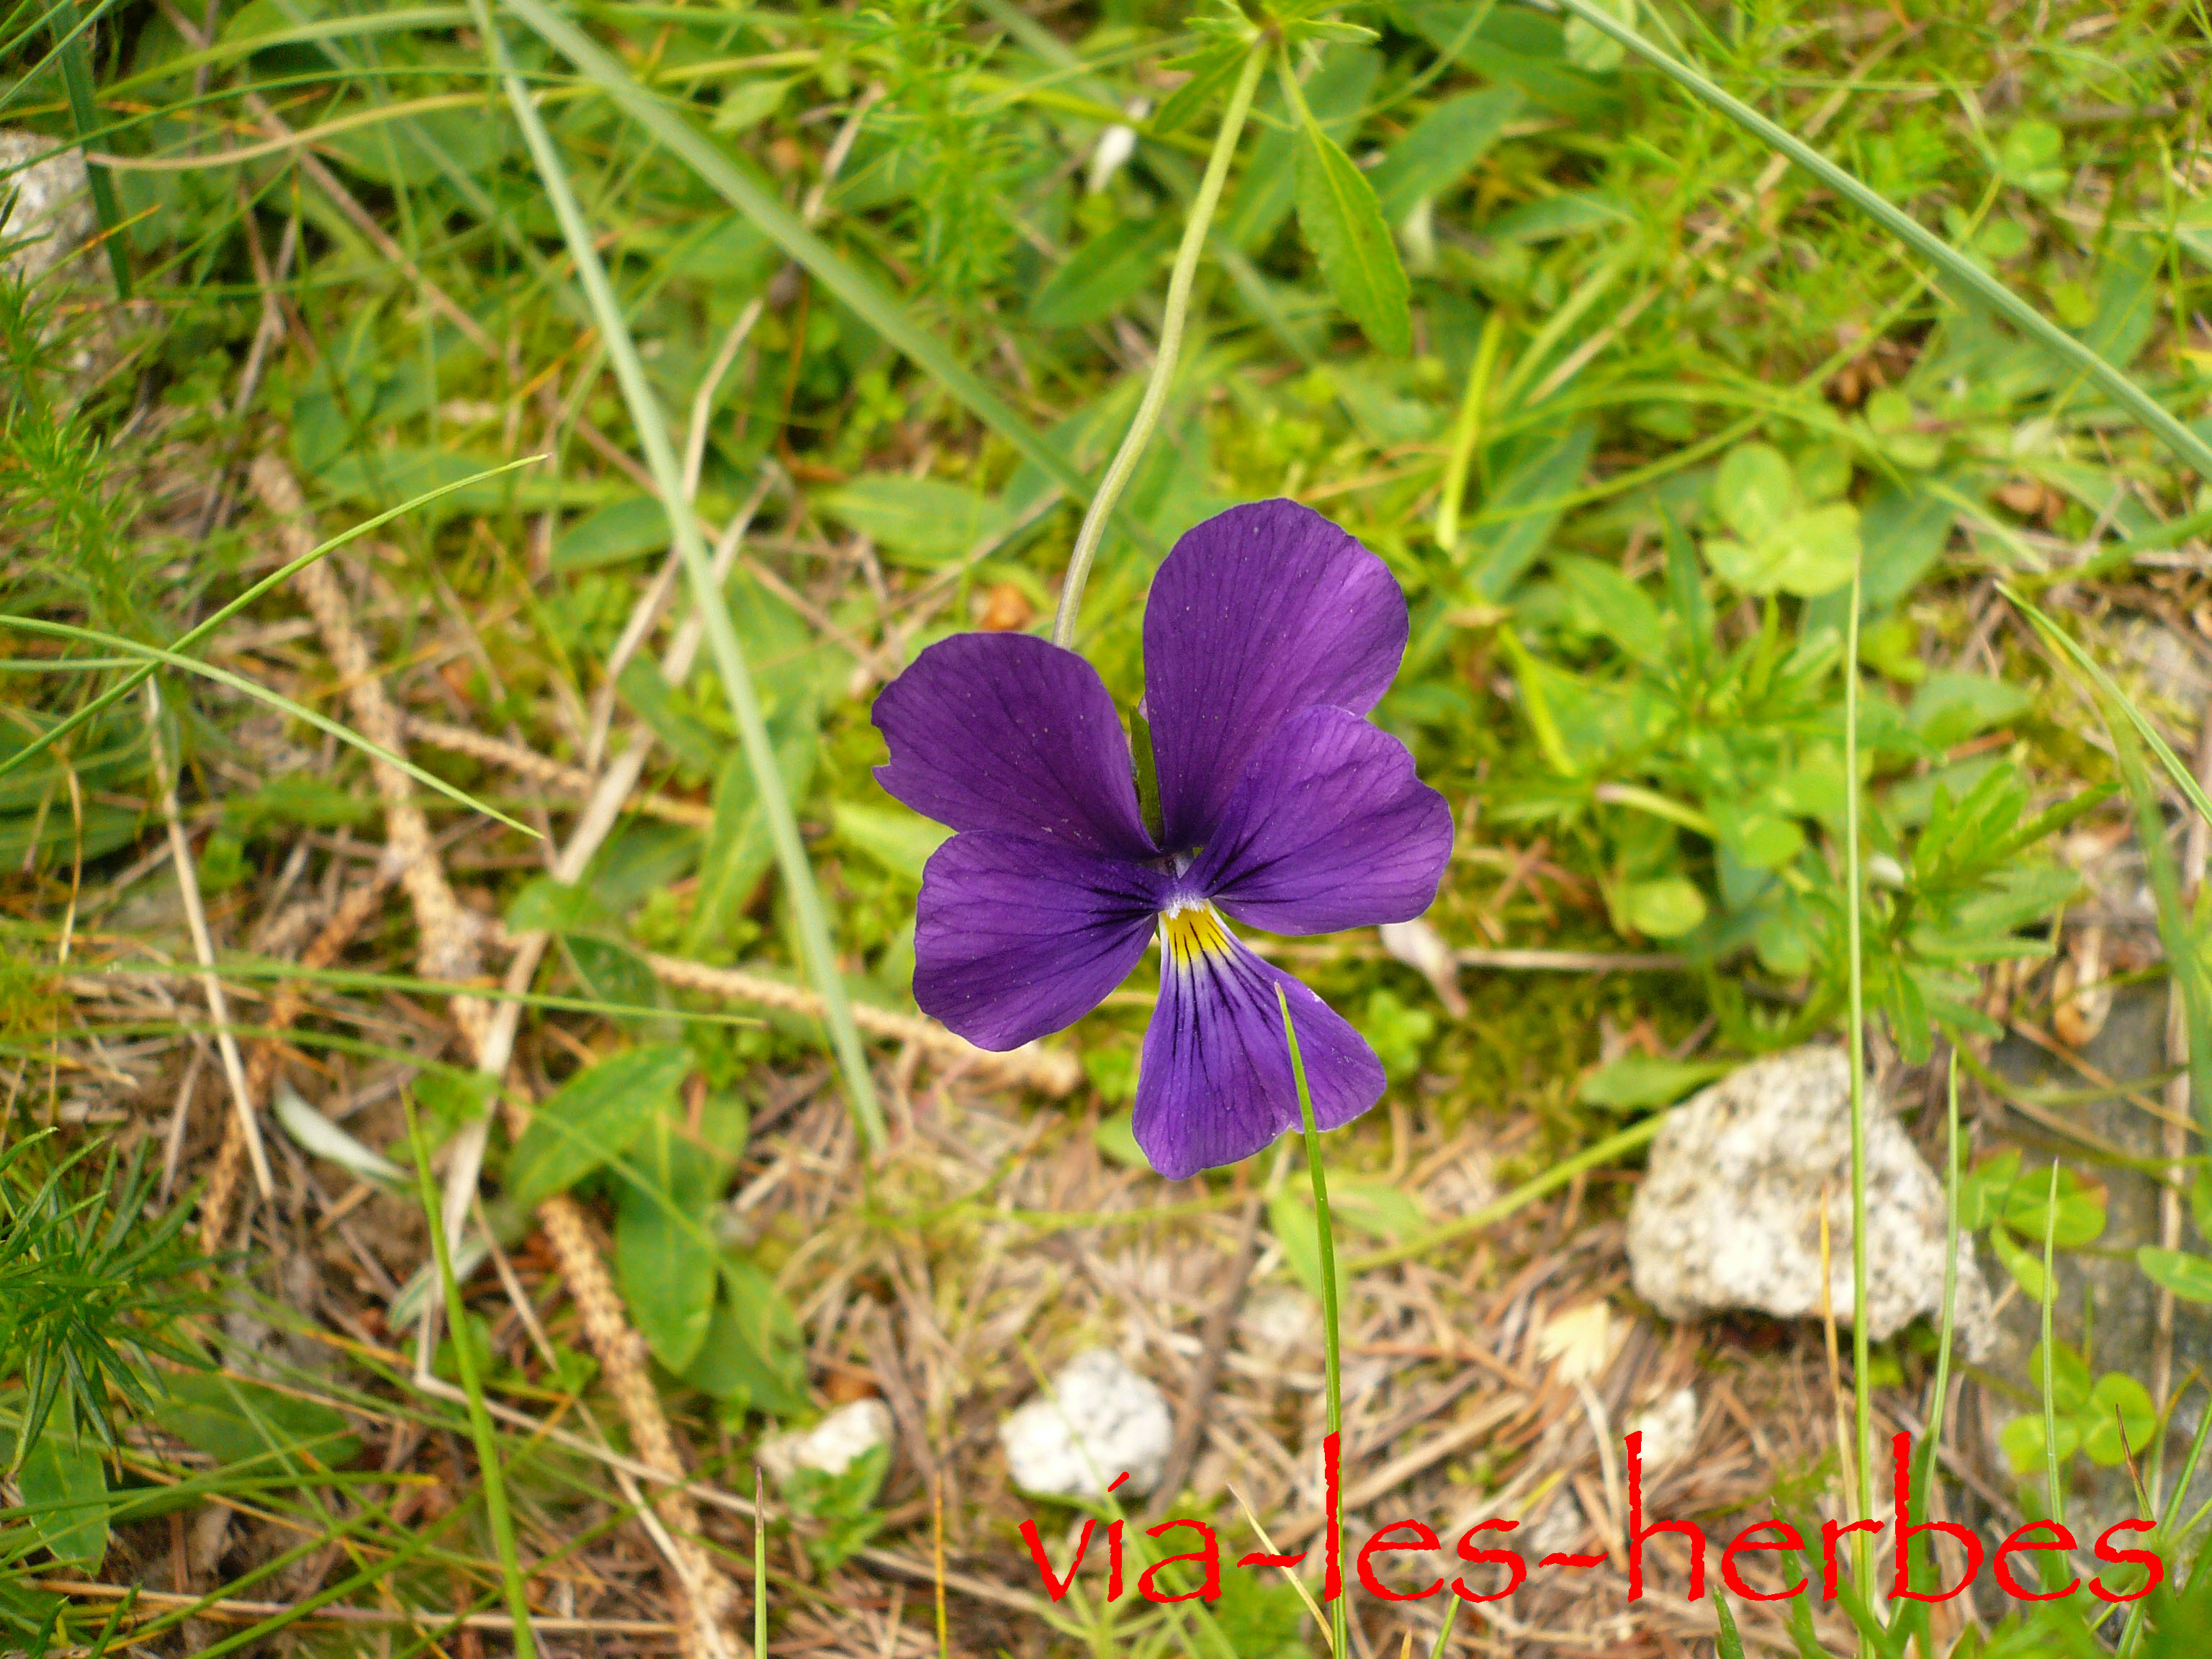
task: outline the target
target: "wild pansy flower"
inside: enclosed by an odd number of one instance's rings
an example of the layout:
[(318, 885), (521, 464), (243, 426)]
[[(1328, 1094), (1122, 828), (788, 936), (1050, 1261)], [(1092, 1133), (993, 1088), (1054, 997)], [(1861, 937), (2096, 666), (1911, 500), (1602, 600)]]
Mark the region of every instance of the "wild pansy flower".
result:
[(1144, 617), (1145, 702), (1158, 779), (1158, 836), (1141, 813), (1130, 746), (1105, 684), (1085, 659), (1033, 635), (969, 633), (933, 644), (879, 695), (872, 711), (891, 756), (875, 775), (889, 793), (957, 831), (928, 860), (918, 907), (915, 993), (922, 1009), (979, 1047), (1002, 1051), (1073, 1024), (1125, 979), (1156, 933), (1162, 947), (1161, 994), (1142, 1048), (1133, 1130), (1151, 1163), (1170, 1179), (1243, 1159), (1301, 1123), (1276, 990), (1286, 993), (1320, 1128), (1341, 1127), (1380, 1098), (1385, 1073), (1370, 1046), (1311, 990), (1258, 957), (1228, 929), (1224, 915), (1274, 933), (1310, 934), (1412, 919), (1431, 904), (1450, 851), (1453, 818), (1443, 798), (1419, 781), (1405, 745), (1364, 719), (1392, 681), (1408, 637), (1406, 599), (1382, 562), (1320, 514), (1285, 499), (1234, 507), (1185, 533), (1157, 572)]

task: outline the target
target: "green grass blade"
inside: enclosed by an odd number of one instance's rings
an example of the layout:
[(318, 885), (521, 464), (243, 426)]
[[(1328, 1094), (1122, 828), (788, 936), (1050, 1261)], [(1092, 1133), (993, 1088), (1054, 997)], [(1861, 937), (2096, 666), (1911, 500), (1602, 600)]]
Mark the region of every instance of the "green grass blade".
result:
[(886, 1140), (884, 1121), (830, 933), (828, 921), (753, 680), (723, 592), (716, 581), (661, 410), (562, 159), (522, 81), (512, 66), (488, 0), (477, 0), (480, 29), (559, 223), (593, 313), (669, 522), (744, 750), (781, 871), (809, 975), (823, 1002), (823, 1018), (858, 1132), (870, 1153)]
[(2212, 448), (2118, 367), (2051, 321), (1993, 276), (1864, 183), (1725, 90), (1698, 70), (1666, 53), (1593, 0), (1559, 0), (1562, 9), (1622, 46), (1699, 100), (1723, 113), (1863, 210), (1941, 269), (1959, 287), (2097, 383), (2197, 472), (2212, 481)]
[[(1333, 1225), (1318, 1133), (1312, 1110), (1308, 1080), (1286, 995), (1279, 984), (1277, 993), (1300, 1110), (1302, 1128), (1316, 1209), (1324, 1327), (1326, 1395), (1328, 1432), (1340, 1436), (1342, 1429), (1341, 1337)], [(1341, 1593), (1331, 1602), (1332, 1651), (1340, 1659), (1348, 1653), (1346, 1598)]]
[(690, 119), (639, 83), (618, 61), (541, 0), (503, 0), (504, 4), (554, 48), (575, 63), (604, 92), (886, 340), (933, 376), (983, 422), (1075, 495), (1087, 494), (1087, 482), (1072, 462), (868, 277), (847, 262), (771, 192), (698, 130)]
[[(179, 653), (209, 635), (222, 623), (307, 566), (383, 525), (444, 496), (545, 459), (543, 454), (529, 456), (437, 488), (349, 528), (257, 582), (171, 643), (169, 650)], [(159, 664), (149, 662), (0, 761), (2, 778), (151, 678)]]
[(454, 1277), (437, 1191), (431, 1175), (430, 1150), (423, 1139), (411, 1102), (403, 1100), (416, 1166), (418, 1191), (431, 1240), (446, 1308), (451, 1311), (453, 1331), (453, 1350), (467, 1401), (470, 1431), (478, 1456), (486, 1513), (499, 1563), (507, 1609), (514, 1624), (512, 1641), (518, 1659), (535, 1659), (536, 1647), (531, 1627), (527, 1591), (521, 1571), (512, 1511), (509, 1508), (496, 1431), (484, 1402), (483, 1379), (478, 1372), (475, 1352), (462, 1324), (463, 1305)]
[(2151, 747), (2195, 809), (2212, 823), (2212, 808), (2196, 777), (2121, 689), (2053, 619), (2014, 592), (2005, 591), (2047, 643), (2056, 647), (2091, 679), (2100, 714), (2112, 740), (2115, 757), (2131, 800), (2168, 967), (2180, 990), (2187, 1031), (2191, 1097), (2201, 1118), (2212, 1122), (2212, 988), (2208, 986), (2178, 867), (2162, 834), (2162, 817), (2136, 739)]
[(0, 626), (43, 635), (95, 644), (152, 663), (200, 676), (268, 704), (387, 764), (471, 811), (483, 814), (534, 840), (542, 838), (538, 830), (501, 812), (330, 718), (235, 673), (171, 651), (98, 630), (37, 619), (0, 616)]
[(1714, 1608), (1718, 1627), (1716, 1643), (1717, 1659), (1744, 1659), (1745, 1650), (1724, 1591), (1716, 1587), (1714, 1593)]
[[(1444, 1619), (1430, 1653), (1430, 1659), (1445, 1659), (1449, 1640), (1462, 1603), (1462, 1598), (1455, 1593), (1449, 1597)], [(1723, 1650), (1723, 1659), (1740, 1659), (1741, 1650), (1739, 1645), (1736, 1654), (1731, 1656)], [(1733, 1633), (1732, 1626), (1727, 1623), (1727, 1613), (1723, 1610), (1723, 1628)], [(1720, 1594), (1716, 1591), (1717, 1601)]]
[[(1847, 939), (1847, 1013), (1852, 1237), (1853, 1462), (1859, 1515), (1873, 1514), (1871, 1363), (1868, 1311), (1869, 1267), (1863, 879), (1861, 850), (1861, 791), (1857, 761), (1860, 682), (1859, 648), (1863, 558), (1855, 553), (1848, 597), (1846, 637), (1843, 659), (1844, 747), (1844, 898)], [(1872, 1547), (1866, 1534), (1854, 1534), (1856, 1591), (1871, 1601)], [(1869, 1651), (1873, 1641), (1862, 1624), (1861, 1652)]]
[(108, 168), (91, 160), (91, 141), (100, 129), (86, 31), (75, 29), (57, 41), (66, 94), (76, 133), (84, 154), (87, 180), (118, 301), (128, 302), (133, 295), (127, 255), (119, 234), (122, 220)]
[(2056, 1437), (2055, 1410), (2055, 1356), (2053, 1345), (2055, 1290), (2053, 1257), (2058, 1201), (2059, 1164), (2054, 1158), (2051, 1170), (2043, 1245), (2043, 1279), (2040, 1302), (2040, 1328), (2042, 1353), (2040, 1383), (2044, 1425), (2044, 1452), (2051, 1519), (2063, 1522), (2063, 1496)]

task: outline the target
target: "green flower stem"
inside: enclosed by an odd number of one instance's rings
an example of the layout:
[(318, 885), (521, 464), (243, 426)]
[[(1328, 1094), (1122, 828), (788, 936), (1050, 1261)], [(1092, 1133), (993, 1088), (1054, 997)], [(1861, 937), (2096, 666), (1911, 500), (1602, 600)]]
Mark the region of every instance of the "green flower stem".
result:
[(2053, 1257), (2059, 1187), (2059, 1164), (2054, 1157), (2049, 1182), (2042, 1259), (2043, 1279), (2040, 1311), (2042, 1412), (2044, 1425), (2044, 1454), (2048, 1493), (2049, 1518), (2063, 1525), (2064, 1494), (2056, 1435), (2055, 1407), (2054, 1307), (2056, 1290)]
[(1592, 0), (1559, 0), (1562, 9), (1615, 41), (1706, 104), (1714, 107), (1850, 202), (1937, 266), (1960, 288), (2091, 379), (2201, 476), (2212, 481), (2212, 448), (2114, 364), (2046, 318), (2010, 289), (1869, 186), (1687, 64), (1668, 55)]
[(823, 1017), (862, 1147), (872, 1155), (886, 1143), (885, 1127), (833, 947), (825, 914), (742, 646), (683, 486), (681, 467), (662, 411), (569, 178), (529, 92), (511, 61), (487, 0), (472, 0), (479, 29), (561, 227), (670, 521), (679, 556), (740, 737), (769, 833), (808, 974), (823, 1003)]
[[(1316, 1208), (1324, 1325), (1327, 1427), (1329, 1436), (1340, 1436), (1342, 1429), (1341, 1354), (1340, 1322), (1332, 1220), (1317, 1127), (1313, 1114), (1307, 1077), (1285, 994), (1279, 985), (1277, 991), (1300, 1109), (1303, 1134)], [(1348, 1652), (1345, 1595), (1340, 1593), (1330, 1604), (1332, 1652), (1340, 1659)]]
[(1267, 54), (1268, 42), (1265, 37), (1252, 45), (1232, 92), (1189, 216), (1171, 273), (1153, 368), (1133, 422), (1088, 507), (1067, 565), (1052, 635), (1054, 644), (1072, 649), (1083, 590), (1115, 506), (1133, 474), (1164, 410), (1174, 379), (1195, 276), (1208, 232)]
[[(1844, 654), (1845, 903), (1847, 936), (1848, 1020), (1852, 1233), (1852, 1338), (1856, 1515), (1873, 1514), (1871, 1363), (1868, 1315), (1869, 1262), (1864, 1028), (1863, 895), (1858, 742), (1859, 665), (1863, 559), (1855, 555), (1849, 597)], [(1874, 1595), (1872, 1540), (1864, 1533), (1854, 1534), (1856, 1576), (1862, 1593), (1871, 1601)], [(1870, 1640), (1862, 1631), (1861, 1652), (1868, 1652)]]

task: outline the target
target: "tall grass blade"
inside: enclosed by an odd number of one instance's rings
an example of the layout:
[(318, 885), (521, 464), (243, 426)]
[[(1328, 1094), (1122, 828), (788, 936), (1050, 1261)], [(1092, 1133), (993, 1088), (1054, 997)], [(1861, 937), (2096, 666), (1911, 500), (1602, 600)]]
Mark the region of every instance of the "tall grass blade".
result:
[[(180, 653), (214, 632), (222, 624), (302, 569), (380, 526), (447, 495), (546, 459), (538, 453), (438, 487), (352, 526), (253, 584), (170, 644), (170, 651)], [(3, 777), (150, 679), (160, 665), (149, 662), (0, 761), (0, 777)]]
[(201, 677), (277, 708), (375, 759), (388, 764), (468, 810), (485, 815), (533, 840), (541, 839), (539, 831), (513, 818), (326, 716), (235, 673), (167, 649), (148, 646), (125, 637), (74, 625), (24, 617), (0, 616), (0, 626), (54, 638), (74, 640), (127, 654), (156, 666), (167, 666)]
[(133, 295), (126, 252), (120, 234), (122, 221), (108, 167), (92, 160), (91, 143), (100, 128), (86, 33), (80, 28), (56, 40), (66, 94), (76, 133), (84, 153), (87, 180), (118, 301), (128, 302)]
[(453, 1349), (466, 1398), (471, 1434), (478, 1458), (487, 1518), (499, 1563), (508, 1613), (514, 1621), (513, 1644), (517, 1659), (534, 1659), (537, 1651), (531, 1627), (527, 1593), (520, 1567), (513, 1515), (509, 1506), (496, 1432), (488, 1410), (474, 1346), (463, 1322), (463, 1307), (441, 1217), (441, 1204), (431, 1171), (430, 1153), (410, 1102), (404, 1103), (416, 1173), (418, 1194), (432, 1242), (446, 1307), (453, 1311)]
[(2059, 1188), (2059, 1164), (2054, 1158), (2050, 1176), (2043, 1248), (2040, 1308), (2041, 1371), (2039, 1381), (2042, 1396), (2045, 1470), (2048, 1485), (2048, 1504), (2051, 1519), (2063, 1523), (2064, 1503), (2056, 1431), (2054, 1325), (2055, 1285), (2053, 1260)]
[[(1873, 1429), (1869, 1321), (1863, 934), (1861, 828), (1862, 802), (1858, 763), (1861, 602), (1863, 557), (1855, 550), (1850, 586), (1843, 665), (1844, 743), (1844, 897), (1847, 937), (1847, 1026), (1850, 1150), (1853, 1393), (1854, 1396), (1853, 1455), (1859, 1516), (1873, 1514), (1872, 1448)], [(1863, 1533), (1854, 1534), (1856, 1589), (1870, 1605), (1874, 1595), (1871, 1540)], [(1861, 1652), (1870, 1644), (1862, 1626)]]
[[(696, 516), (691, 509), (665, 419), (562, 159), (506, 49), (488, 0), (475, 0), (480, 29), (556, 216), (598, 325), (666, 514), (744, 750), (781, 873), (808, 974), (823, 1002), (823, 1017), (859, 1135), (871, 1154), (886, 1142), (884, 1121), (829, 931), (828, 921), (748, 663), (724, 594), (714, 577)], [(609, 60), (623, 83), (635, 88)], [(547, 14), (561, 31), (575, 32)]]
[[(968, 410), (1073, 495), (1086, 494), (1086, 481), (1073, 463), (867, 276), (850, 264), (723, 150), (702, 134), (689, 118), (640, 84), (622, 64), (577, 27), (539, 0), (503, 0), (503, 3), (550, 45), (576, 64), (604, 92), (848, 306), (889, 343), (939, 380)], [(1146, 545), (1152, 538), (1132, 529)]]
[[(1318, 1132), (1313, 1115), (1308, 1080), (1285, 994), (1279, 984), (1277, 993), (1300, 1110), (1302, 1128), (1316, 1211), (1324, 1328), (1326, 1401), (1328, 1432), (1334, 1437), (1342, 1431), (1341, 1332), (1333, 1228)], [(1346, 1599), (1341, 1592), (1330, 1603), (1332, 1650), (1340, 1659), (1349, 1653)]]
[(2101, 718), (2112, 738), (2117, 761), (2134, 805), (2138, 842), (2143, 852), (2167, 964), (2180, 988), (2187, 1030), (2191, 1097), (2202, 1121), (2212, 1123), (2212, 994), (2173, 856), (2164, 838), (2162, 813), (2136, 739), (2150, 748), (2194, 809), (2212, 824), (2212, 806), (2194, 774), (2116, 683), (2056, 621), (2015, 592), (1999, 585), (2044, 640), (2082, 672), (2091, 683)]
[(1992, 275), (1862, 181), (1724, 89), (1696, 69), (1673, 58), (1593, 0), (1559, 0), (1562, 10), (1614, 40), (1704, 102), (1723, 113), (1866, 213), (1934, 264), (1959, 287), (2098, 384), (2202, 477), (2212, 481), (2212, 447), (2112, 362), (2046, 318)]

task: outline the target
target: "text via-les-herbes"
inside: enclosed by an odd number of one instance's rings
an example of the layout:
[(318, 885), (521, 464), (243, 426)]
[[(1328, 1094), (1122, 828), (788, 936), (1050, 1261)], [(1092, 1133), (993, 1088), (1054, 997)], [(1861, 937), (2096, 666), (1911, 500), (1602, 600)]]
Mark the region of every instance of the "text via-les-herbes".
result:
[[(1837, 1595), (1839, 1544), (1851, 1534), (1889, 1532), (1894, 1562), (1891, 1596), (1927, 1602), (1942, 1602), (1964, 1593), (1989, 1564), (2001, 1589), (2018, 1601), (2063, 1600), (2084, 1588), (2079, 1576), (2051, 1586), (2033, 1570), (2025, 1580), (2018, 1558), (2079, 1548), (2075, 1534), (2059, 1522), (2040, 1518), (2017, 1528), (1990, 1553), (1979, 1534), (1957, 1522), (1912, 1520), (1910, 1504), (1911, 1438), (1901, 1431), (1893, 1438), (1893, 1513), (1888, 1520), (1826, 1521), (1820, 1527), (1820, 1599)], [(1526, 1583), (1531, 1568), (1523, 1555), (1503, 1543), (1520, 1522), (1495, 1517), (1466, 1528), (1455, 1543), (1456, 1560), (1503, 1571), (1503, 1585), (1484, 1589), (1440, 1571), (1426, 1587), (1393, 1588), (1377, 1573), (1377, 1557), (1443, 1552), (1445, 1547), (1431, 1526), (1413, 1518), (1376, 1528), (1353, 1553), (1353, 1571), (1366, 1591), (1383, 1600), (1410, 1602), (1449, 1592), (1473, 1604), (1502, 1600)], [(1138, 1595), (1154, 1603), (1218, 1598), (1224, 1565), (1214, 1528), (1198, 1520), (1176, 1517), (1144, 1529), (1146, 1537), (1196, 1546), (1145, 1566), (1133, 1586)], [(1644, 1597), (1644, 1547), (1661, 1531), (1687, 1540), (1690, 1559), (1687, 1600), (1705, 1595), (1707, 1535), (1689, 1522), (1644, 1519), (1642, 1490), (1642, 1433), (1626, 1435), (1627, 1511), (1625, 1550), (1630, 1601)], [(1763, 1552), (1807, 1558), (1810, 1549), (1796, 1526), (1778, 1518), (1746, 1525), (1718, 1549), (1718, 1571), (1729, 1591), (1750, 1601), (1786, 1601), (1811, 1590), (1809, 1571), (1783, 1589), (1759, 1590), (1745, 1578), (1741, 1562)], [(2165, 1577), (2164, 1561), (2152, 1551), (2117, 1547), (2130, 1535), (2154, 1530), (2148, 1519), (2128, 1519), (2108, 1527), (2094, 1540), (2094, 1555), (2106, 1566), (2143, 1569), (2141, 1586), (2123, 1590), (2108, 1587), (2100, 1575), (2088, 1579), (2088, 1593), (2108, 1604), (2134, 1601), (2150, 1593)], [(1323, 1601), (1343, 1594), (1346, 1542), (1342, 1530), (1339, 1437), (1324, 1440)], [(1964, 1571), (1955, 1583), (1932, 1589), (1911, 1584), (1911, 1540), (1935, 1535), (1950, 1537), (1964, 1556)], [(1087, 1519), (1065, 1574), (1054, 1572), (1036, 1522), (1025, 1521), (1020, 1529), (1052, 1600), (1068, 1595), (1099, 1523)], [(1125, 1594), (1125, 1522), (1107, 1524), (1106, 1600)], [(1243, 1569), (1297, 1569), (1309, 1552), (1247, 1553), (1234, 1564)], [(1604, 1565), (1607, 1554), (1553, 1553), (1536, 1562), (1538, 1569), (1590, 1570)], [(1192, 1569), (1197, 1588), (1174, 1590), (1162, 1583), (1162, 1574), (1177, 1565)]]

